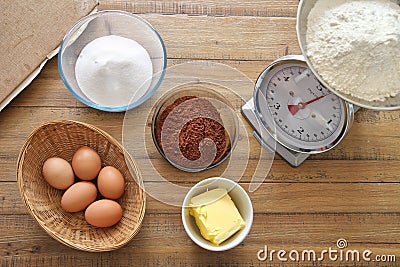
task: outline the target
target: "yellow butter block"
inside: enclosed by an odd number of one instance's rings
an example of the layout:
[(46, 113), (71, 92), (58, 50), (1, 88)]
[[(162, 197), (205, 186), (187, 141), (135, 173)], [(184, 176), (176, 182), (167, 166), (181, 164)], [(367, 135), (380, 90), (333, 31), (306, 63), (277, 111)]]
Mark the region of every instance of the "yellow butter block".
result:
[(217, 188), (212, 190), (211, 190), (194, 197), (190, 201), (190, 213), (195, 219), (197, 226), (198, 226), (203, 237), (216, 245), (219, 245), (245, 226), (245, 223), (234, 203), (231, 199), (225, 188)]

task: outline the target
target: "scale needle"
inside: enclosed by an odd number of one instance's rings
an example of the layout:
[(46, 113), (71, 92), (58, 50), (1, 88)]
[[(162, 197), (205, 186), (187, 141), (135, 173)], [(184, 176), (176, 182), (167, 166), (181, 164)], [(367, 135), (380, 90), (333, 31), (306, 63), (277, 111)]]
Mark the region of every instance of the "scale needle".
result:
[(288, 105), (288, 108), (292, 115), (298, 114), (296, 113), (301, 109), (303, 109), (308, 105), (326, 96), (327, 95), (323, 95), (321, 96), (306, 102), (300, 102), (296, 105)]

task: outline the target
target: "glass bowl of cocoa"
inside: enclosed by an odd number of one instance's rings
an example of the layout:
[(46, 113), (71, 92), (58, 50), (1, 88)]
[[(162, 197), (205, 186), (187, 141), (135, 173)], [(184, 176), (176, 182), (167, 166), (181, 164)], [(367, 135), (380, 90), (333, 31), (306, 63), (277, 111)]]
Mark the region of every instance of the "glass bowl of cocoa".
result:
[(226, 160), (234, 149), (238, 139), (239, 120), (235, 111), (231, 104), (222, 94), (218, 93), (218, 89), (219, 85), (205, 82), (194, 82), (180, 85), (165, 93), (154, 106), (154, 111), (152, 119), (152, 137), (155, 145), (160, 154), (172, 165), (181, 170), (189, 172), (198, 172), (216, 167)]

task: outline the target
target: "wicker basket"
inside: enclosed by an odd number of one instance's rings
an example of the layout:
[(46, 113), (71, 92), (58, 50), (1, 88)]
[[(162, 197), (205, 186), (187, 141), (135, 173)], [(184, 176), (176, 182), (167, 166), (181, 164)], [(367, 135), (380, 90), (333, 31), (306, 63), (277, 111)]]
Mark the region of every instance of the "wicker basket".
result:
[[(95, 252), (115, 250), (121, 247), (134, 238), (141, 226), (145, 211), (145, 194), (143, 190), (143, 182), (139, 172), (133, 160), (119, 143), (112, 137), (103, 131), (88, 124), (72, 121), (55, 121), (44, 124), (33, 131), (26, 141), (20, 152), (17, 165), (17, 176), (18, 186), (23, 200), (28, 210), (42, 228), (51, 236), (65, 245), (81, 250)], [(97, 228), (86, 223), (83, 212), (69, 213), (62, 210), (60, 203), (63, 191), (50, 187), (42, 176), (42, 165), (47, 158), (57, 156), (65, 159), (70, 162), (75, 151), (83, 145), (91, 147), (97, 151), (101, 158), (103, 166), (110, 165), (120, 170), (126, 181), (125, 194), (118, 200), (123, 210), (123, 216), (120, 222), (113, 227), (103, 228)]]

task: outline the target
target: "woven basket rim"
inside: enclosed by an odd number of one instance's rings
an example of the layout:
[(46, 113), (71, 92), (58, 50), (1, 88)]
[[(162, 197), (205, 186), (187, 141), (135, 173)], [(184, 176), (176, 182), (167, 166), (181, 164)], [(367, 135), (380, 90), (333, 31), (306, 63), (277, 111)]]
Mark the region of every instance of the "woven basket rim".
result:
[[(16, 166), (18, 188), (24, 204), (27, 210), (41, 228), (50, 236), (66, 246), (76, 249), (91, 252), (101, 252), (115, 250), (125, 245), (133, 239), (139, 231), (142, 225), (145, 213), (146, 205), (146, 195), (142, 177), (137, 165), (131, 156), (121, 144), (112, 136), (103, 130), (93, 125), (87, 123), (71, 120), (55, 120), (46, 122), (35, 128), (26, 139), (19, 153)], [(125, 158), (125, 164), (130, 165), (128, 169), (131, 173), (131, 167), (135, 173), (131, 174), (135, 181), (138, 185), (140, 194), (139, 199), (141, 201), (140, 214), (138, 214), (138, 222), (135, 226), (134, 230), (126, 236), (126, 239), (115, 245), (106, 247), (96, 248), (89, 246), (75, 243), (67, 239), (60, 237), (57, 233), (46, 227), (46, 223), (41, 220), (35, 213), (33, 208), (25, 194), (24, 187), (24, 183), (22, 175), (22, 169), (27, 149), (35, 135), (46, 127), (54, 125), (79, 125), (95, 132), (103, 136), (119, 149), (123, 154)]]

